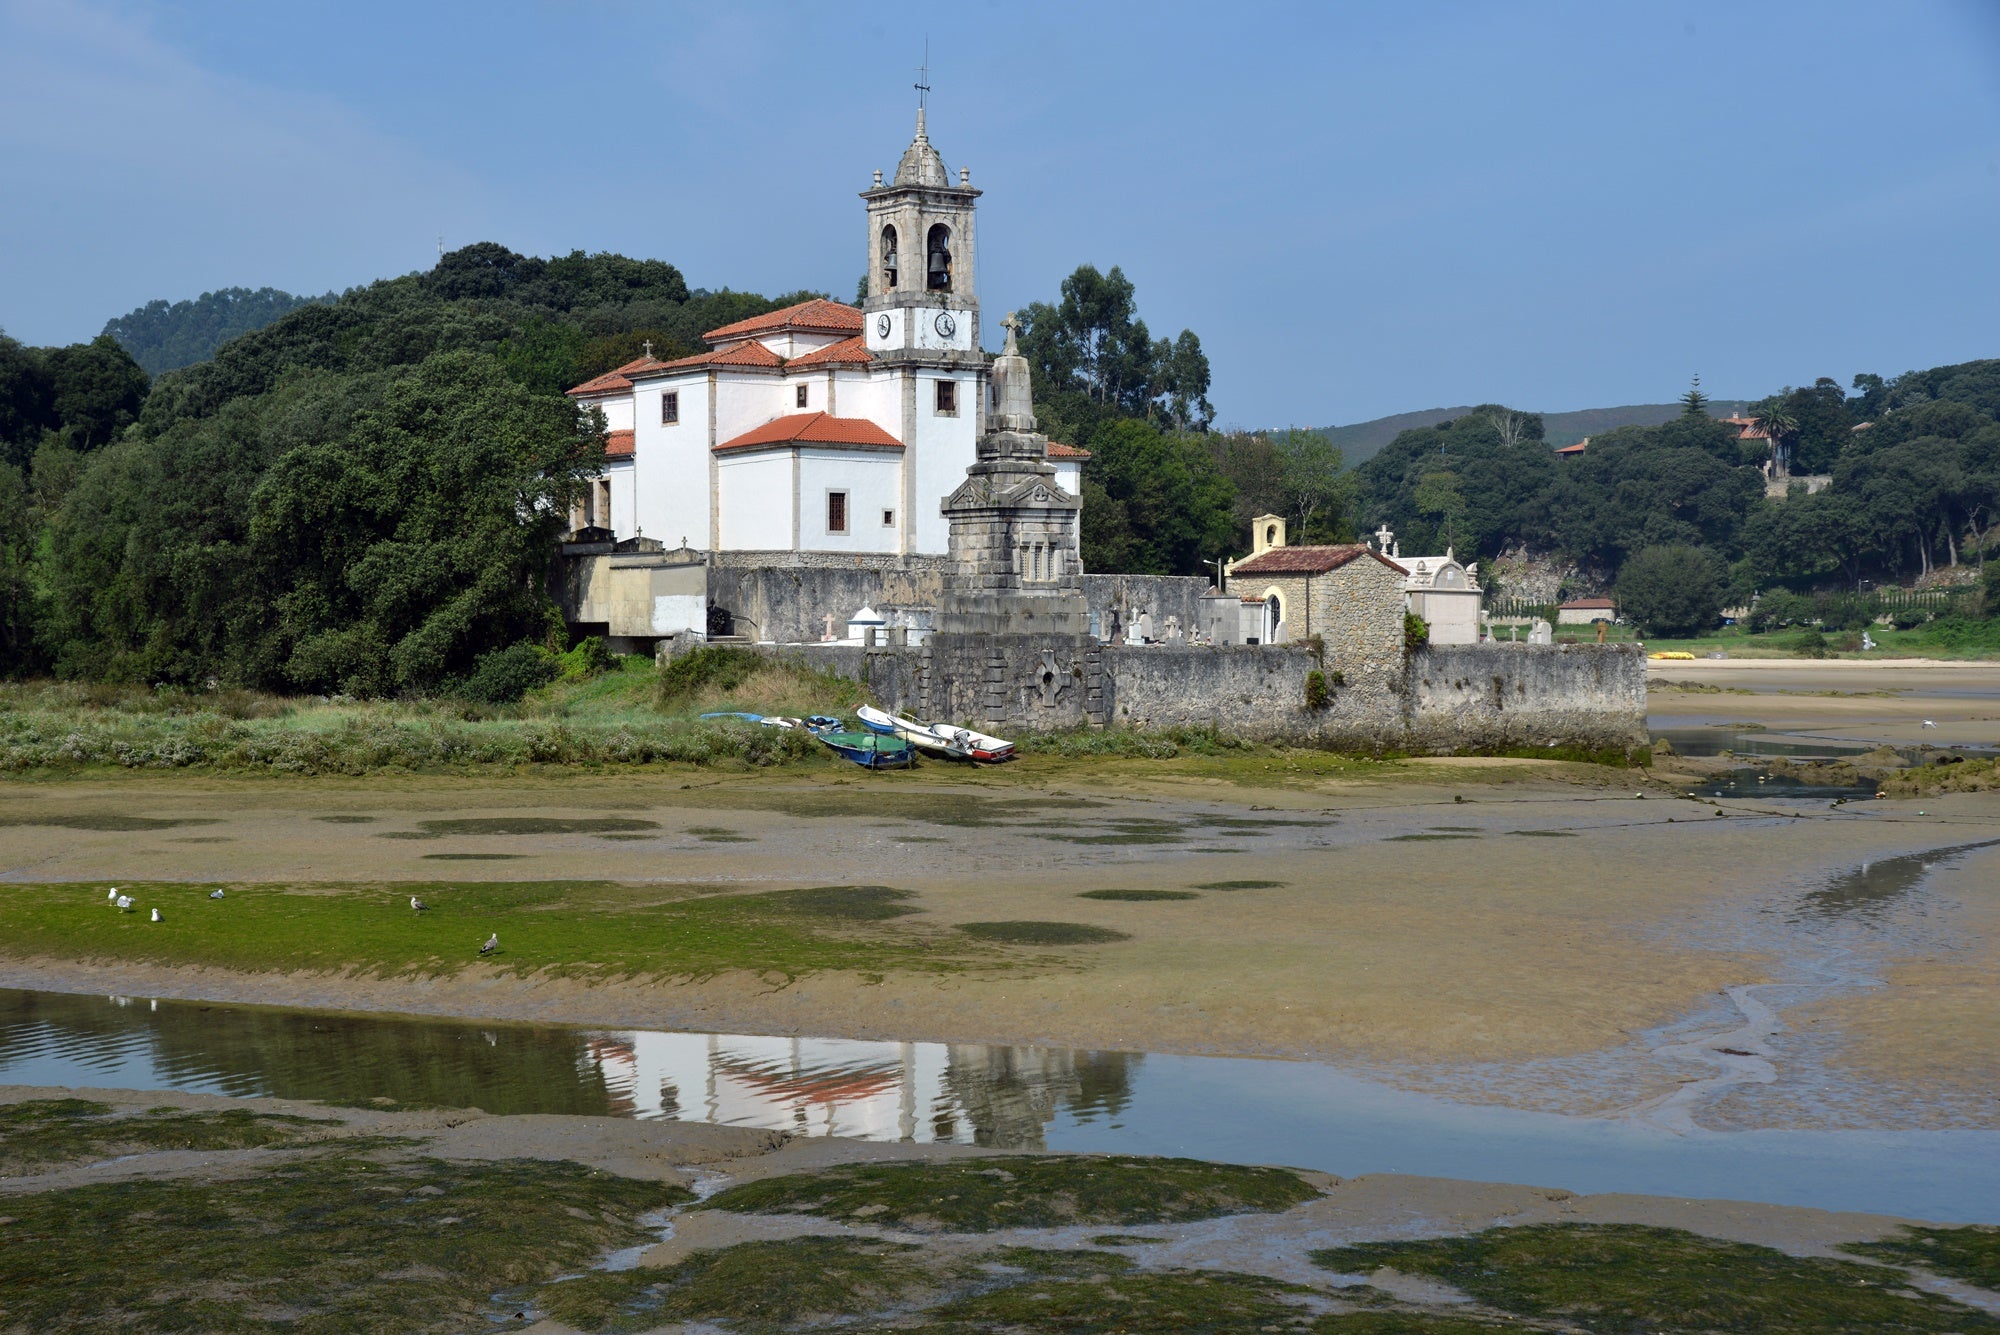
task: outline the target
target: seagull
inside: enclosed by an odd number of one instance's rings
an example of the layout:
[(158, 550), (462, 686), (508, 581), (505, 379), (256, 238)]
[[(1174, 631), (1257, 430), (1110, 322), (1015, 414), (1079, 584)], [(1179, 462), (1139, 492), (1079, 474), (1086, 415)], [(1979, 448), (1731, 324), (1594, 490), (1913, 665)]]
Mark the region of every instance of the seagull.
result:
[(122, 911), (130, 911), (133, 903), (132, 899), (129, 896), (119, 895), (115, 902), (117, 907)]
[(117, 900), (119, 892), (116, 886), (108, 888), (107, 896), (107, 900), (113, 902)]
[(219, 887), (209, 894), (208, 898), (212, 900), (219, 900), (225, 898), (224, 890)]
[(427, 911), (428, 907), (421, 899), (415, 896), (411, 896), (410, 901), (411, 908), (416, 911)]
[(1934, 720), (1926, 719), (1922, 721), (1921, 727), (1925, 728), (1935, 728), (1938, 726)]
[(150, 921), (156, 923), (164, 921), (163, 916), (158, 908), (152, 908)]
[(479, 954), (483, 956), (495, 952), (498, 948), (498, 942), (497, 931), (489, 936), (488, 940), (480, 947)]

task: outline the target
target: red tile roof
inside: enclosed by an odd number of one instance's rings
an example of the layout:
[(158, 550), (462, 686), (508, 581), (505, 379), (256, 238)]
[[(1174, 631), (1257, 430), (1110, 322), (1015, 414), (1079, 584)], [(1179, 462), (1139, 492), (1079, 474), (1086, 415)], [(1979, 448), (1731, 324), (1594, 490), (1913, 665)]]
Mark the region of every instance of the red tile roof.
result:
[(864, 365), (872, 363), (874, 359), (866, 348), (864, 338), (857, 335), (791, 359), (786, 364), (787, 370), (826, 365)]
[(1232, 575), (1325, 574), (1364, 556), (1371, 557), (1398, 574), (1408, 574), (1405, 569), (1363, 543), (1320, 546), (1292, 546), (1273, 548), (1254, 558), (1236, 563), (1231, 569)]
[(565, 392), (571, 395), (591, 394), (631, 388), (630, 374), (650, 370), (666, 364), (646, 355), (576, 386)]
[(1056, 442), (1050, 442), (1048, 448), (1048, 457), (1052, 459), (1087, 459), (1092, 457), (1091, 453), (1084, 449)]
[(1588, 444), (1587, 440), (1580, 443), (1555, 450), (1555, 454), (1562, 456), (1570, 456), (1579, 455), (1585, 452)]
[(633, 377), (648, 377), (660, 374), (668, 374), (705, 366), (753, 367), (770, 369), (784, 366), (784, 359), (760, 343), (753, 340), (723, 350), (706, 352), (668, 362), (657, 363), (652, 366), (630, 372)]
[(606, 437), (606, 458), (628, 458), (634, 455), (634, 431), (628, 429), (609, 431)]
[(864, 318), (860, 309), (824, 299), (815, 299), (708, 331), (702, 337), (709, 342), (752, 337), (789, 328), (809, 331), (858, 334), (864, 329)]
[(903, 445), (881, 427), (868, 419), (832, 417), (822, 411), (781, 417), (714, 446), (716, 452), (790, 445), (840, 446), (903, 450)]
[(1613, 609), (1616, 605), (1613, 599), (1602, 597), (1576, 599), (1560, 604), (1559, 610), (1588, 610)]

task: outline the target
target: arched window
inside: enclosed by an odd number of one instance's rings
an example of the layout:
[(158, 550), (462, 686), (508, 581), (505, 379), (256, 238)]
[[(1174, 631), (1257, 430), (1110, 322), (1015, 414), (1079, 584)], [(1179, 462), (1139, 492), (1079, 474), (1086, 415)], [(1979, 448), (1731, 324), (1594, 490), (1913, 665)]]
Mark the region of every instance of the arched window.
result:
[(1277, 644), (1278, 629), (1283, 621), (1282, 606), (1278, 593), (1269, 594), (1266, 600), (1266, 607), (1264, 644)]
[(899, 261), (897, 233), (893, 225), (884, 225), (881, 236), (881, 257), (884, 291), (892, 291), (897, 288)]
[(933, 225), (929, 230), (926, 247), (927, 288), (931, 290), (950, 291), (952, 287), (952, 261), (950, 247), (950, 229), (943, 223)]
[(1268, 525), (1265, 536), (1265, 543), (1267, 547), (1277, 546), (1277, 529), (1276, 525)]

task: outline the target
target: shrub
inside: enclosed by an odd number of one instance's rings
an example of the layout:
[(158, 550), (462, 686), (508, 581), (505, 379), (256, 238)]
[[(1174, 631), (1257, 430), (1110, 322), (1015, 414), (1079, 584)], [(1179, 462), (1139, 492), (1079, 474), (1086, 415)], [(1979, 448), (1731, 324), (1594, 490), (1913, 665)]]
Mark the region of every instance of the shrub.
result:
[(657, 688), (657, 701), (663, 707), (668, 707), (711, 689), (723, 692), (734, 690), (765, 667), (765, 661), (753, 651), (725, 646), (705, 646), (670, 661), (660, 669)]
[(561, 657), (561, 675), (564, 680), (575, 681), (587, 680), (612, 669), (614, 660), (603, 637), (589, 636), (582, 639)]
[(1701, 549), (1684, 545), (1646, 547), (1626, 561), (1617, 578), (1616, 595), (1621, 611), (1639, 624), (1646, 635), (1692, 635), (1712, 628), (1720, 617), (1725, 589), (1718, 563)]
[(471, 674), (461, 682), (453, 693), (469, 700), (489, 704), (515, 703), (530, 690), (554, 680), (560, 670), (557, 656), (541, 646), (523, 642), (480, 655)]
[(1828, 646), (1824, 635), (1818, 627), (1809, 627), (1799, 636), (1794, 645), (1794, 651), (1799, 657), (1822, 659), (1827, 656)]
[(1920, 607), (1906, 607), (1895, 610), (1891, 615), (1891, 622), (1897, 630), (1912, 630), (1930, 620), (1931, 616), (1928, 610)]
[(1415, 612), (1406, 612), (1403, 621), (1403, 632), (1405, 653), (1412, 653), (1428, 644), (1429, 630), (1427, 622)]
[(1304, 687), (1305, 705), (1307, 709), (1317, 711), (1327, 708), (1331, 698), (1326, 675), (1322, 670), (1315, 668), (1307, 673)]

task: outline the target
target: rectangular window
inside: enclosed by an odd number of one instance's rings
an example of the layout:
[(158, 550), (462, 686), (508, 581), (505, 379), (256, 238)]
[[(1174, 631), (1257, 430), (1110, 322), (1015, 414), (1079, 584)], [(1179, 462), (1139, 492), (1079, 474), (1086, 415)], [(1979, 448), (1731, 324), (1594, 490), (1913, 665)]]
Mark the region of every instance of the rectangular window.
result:
[(882, 511), (882, 523), (885, 528), (893, 528), (895, 525), (895, 511), (892, 509), (886, 509)]
[(944, 416), (955, 416), (957, 412), (956, 382), (952, 380), (940, 380), (936, 382), (935, 399), (935, 415)]
[(804, 409), (809, 406), (809, 387), (803, 384), (796, 387), (795, 394), (795, 403), (797, 408)]
[(661, 424), (675, 424), (679, 421), (678, 392), (667, 392), (662, 394), (661, 401)]
[(848, 493), (844, 491), (828, 491), (827, 496), (827, 532), (832, 533), (846, 533), (848, 529)]

